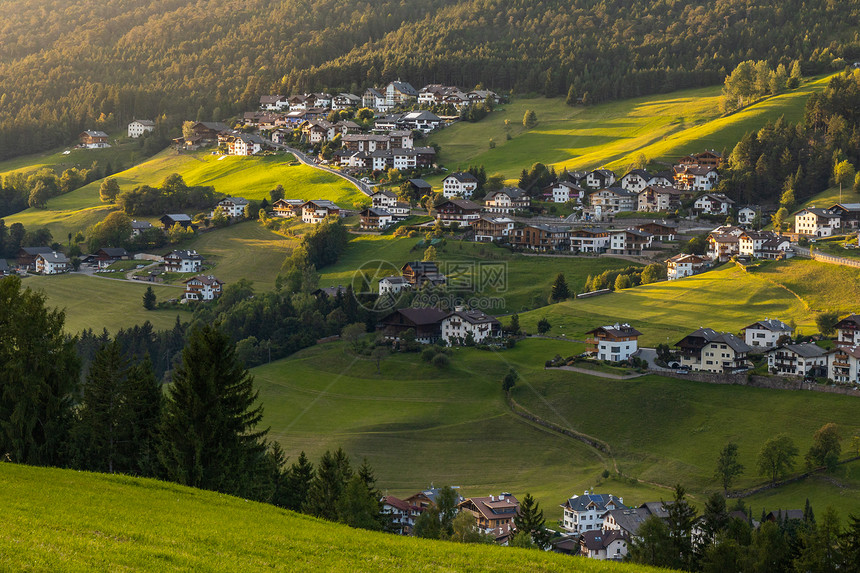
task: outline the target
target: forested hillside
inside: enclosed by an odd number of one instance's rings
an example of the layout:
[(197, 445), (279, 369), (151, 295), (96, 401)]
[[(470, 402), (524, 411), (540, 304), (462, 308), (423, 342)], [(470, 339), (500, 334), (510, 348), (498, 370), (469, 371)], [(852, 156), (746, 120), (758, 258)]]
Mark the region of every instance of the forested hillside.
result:
[(118, 129), (134, 117), (162, 117), (175, 126), (182, 119), (221, 119), (253, 106), (261, 93), (323, 90), (355, 90), (401, 77), (417, 86), (436, 81), (470, 87), (479, 82), (498, 91), (537, 92), (551, 96), (568, 94), (593, 102), (717, 83), (742, 59), (766, 60), (772, 65), (800, 60), (806, 74), (830, 69), (835, 59), (860, 59), (860, 7), (851, 1), (807, 2), (800, 0), (723, 0), (717, 3), (674, 0), (573, 0), (420, 0), (382, 1), (307, 0), (81, 0), (72, 4), (59, 0), (8, 0), (0, 6), (0, 159), (68, 143), (82, 128)]

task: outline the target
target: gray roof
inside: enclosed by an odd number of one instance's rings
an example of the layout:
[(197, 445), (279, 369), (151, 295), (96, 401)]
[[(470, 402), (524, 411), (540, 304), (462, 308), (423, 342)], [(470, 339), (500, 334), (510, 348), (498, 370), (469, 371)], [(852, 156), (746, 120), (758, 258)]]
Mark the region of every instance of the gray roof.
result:
[(617, 509), (607, 512), (623, 531), (625, 531), (632, 535), (636, 535), (641, 524), (652, 515), (664, 519), (668, 517), (668, 513), (661, 502), (649, 502), (637, 508)]
[(108, 136), (105, 132), (96, 130), (85, 130), (83, 133), (89, 136), (94, 137), (108, 137)]
[(506, 195), (512, 199), (516, 200), (521, 198), (525, 196), (525, 191), (519, 188), (515, 187), (506, 187), (497, 191), (489, 192), (484, 198), (485, 201), (489, 201), (496, 195), (501, 193)]
[(769, 330), (773, 332), (787, 331), (791, 332), (793, 330), (791, 327), (780, 320), (776, 319), (767, 319), (758, 321), (746, 327), (744, 330), (752, 328), (759, 328)]
[(450, 313), (449, 317), (455, 315), (472, 324), (476, 324), (491, 323), (500, 324), (498, 320), (478, 310), (465, 310), (463, 311), (457, 311)]
[(152, 228), (154, 226), (148, 221), (141, 221), (133, 220), (131, 223), (132, 229), (136, 229), (141, 230)]
[(611, 502), (619, 509), (628, 507), (622, 504), (621, 500), (615, 496), (610, 494), (585, 494), (580, 496), (576, 496), (569, 498), (564, 506), (569, 508), (573, 511), (583, 511), (593, 504), (597, 510), (601, 510), (605, 509), (607, 504)]
[(322, 200), (319, 199), (315, 200), (306, 201), (305, 205), (312, 204), (318, 207), (333, 210), (338, 210), (340, 209), (336, 204), (329, 200)]
[(21, 247), (21, 251), (28, 255), (33, 256), (40, 254), (50, 253), (54, 250), (49, 247)]
[(477, 182), (477, 178), (472, 174), (468, 172), (455, 172), (445, 177), (445, 179), (452, 178), (452, 177), (461, 183), (468, 182)]
[(801, 357), (810, 358), (823, 357), (827, 351), (813, 343), (806, 343), (802, 344), (788, 344), (777, 347), (768, 351), (770, 353), (783, 349), (787, 350)]
[(841, 215), (837, 214), (834, 214), (827, 209), (810, 207), (802, 210), (796, 215), (802, 214), (805, 211), (816, 215), (821, 217), (830, 218), (841, 218)]
[(239, 197), (227, 197), (218, 203), (231, 202), (235, 205), (246, 205), (250, 202), (247, 199)]
[[(686, 336), (682, 341), (688, 338), (703, 338), (708, 343), (715, 343), (726, 344), (738, 353), (748, 353), (752, 348), (733, 334), (727, 333), (719, 333), (709, 328), (701, 328)], [(680, 344), (680, 342), (675, 345)]]
[(404, 277), (400, 276), (387, 276), (379, 281), (387, 281), (391, 284), (396, 285), (408, 284), (408, 281)]
[(409, 182), (413, 185), (419, 189), (431, 189), (432, 187), (431, 185), (422, 179), (410, 179)]
[(412, 85), (407, 82), (393, 81), (388, 85), (392, 85), (403, 94), (416, 96), (419, 94)]
[(69, 262), (66, 256), (62, 253), (54, 252), (53, 251), (48, 253), (41, 253), (37, 256), (43, 258), (46, 262), (53, 263), (67, 263)]
[(370, 216), (379, 217), (389, 217), (392, 215), (386, 210), (381, 208), (371, 207), (362, 211), (359, 215), (366, 217)]
[(180, 213), (181, 214), (165, 214), (162, 218), (167, 217), (176, 222), (183, 221), (190, 221), (193, 219), (189, 215)]
[(178, 258), (184, 260), (203, 260), (203, 257), (195, 251), (183, 250), (175, 250), (164, 257), (166, 258)]

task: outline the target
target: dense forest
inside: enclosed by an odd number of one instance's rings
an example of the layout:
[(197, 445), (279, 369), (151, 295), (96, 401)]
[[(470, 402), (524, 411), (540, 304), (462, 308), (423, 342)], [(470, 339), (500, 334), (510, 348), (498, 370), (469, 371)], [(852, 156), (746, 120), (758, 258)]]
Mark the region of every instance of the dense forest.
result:
[(284, 0), (83, 0), (70, 4), (60, 0), (8, 0), (0, 8), (0, 159), (67, 144), (84, 128), (119, 129), (135, 117), (158, 119), (177, 126), (182, 119), (219, 120), (254, 106), (260, 94), (322, 90), (354, 92), (401, 77), (418, 87), (433, 81), (471, 87), (479, 83), (500, 91), (583, 97), (592, 102), (718, 83), (742, 60), (764, 60), (773, 68), (799, 60), (805, 74), (830, 70), (835, 60), (860, 60), (860, 6), (849, 1), (807, 2), (800, 0), (724, 0), (717, 2), (622, 0), (529, 1), (519, 0), (383, 0), (371, 2)]

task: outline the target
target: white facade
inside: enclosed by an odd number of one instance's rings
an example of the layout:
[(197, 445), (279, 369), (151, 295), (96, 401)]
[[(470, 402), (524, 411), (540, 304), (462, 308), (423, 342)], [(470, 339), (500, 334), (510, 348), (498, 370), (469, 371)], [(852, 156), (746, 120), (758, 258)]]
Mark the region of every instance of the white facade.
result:
[(458, 310), (443, 319), (441, 325), (442, 339), (452, 345), (457, 344), (465, 340), (470, 333), (477, 344), (486, 339), (499, 336), (501, 329), (500, 323), (495, 319), (479, 311), (468, 311)]
[(390, 277), (385, 277), (380, 280), (378, 285), (379, 295), (391, 294), (392, 295), (400, 293), (402, 290), (412, 288), (408, 281), (401, 276), (388, 276)]
[(623, 498), (618, 498), (613, 495), (605, 494), (591, 494), (586, 492), (581, 496), (574, 496), (561, 505), (563, 512), (562, 526), (569, 533), (579, 534), (593, 530), (602, 530), (606, 511), (623, 508)]
[(471, 174), (465, 173), (456, 173), (450, 175), (443, 179), (443, 195), (445, 198), (462, 197), (469, 197), (477, 189), (478, 183), (476, 179)]
[(772, 349), (767, 352), (768, 368), (770, 372), (781, 375), (804, 376), (814, 367), (828, 367), (828, 356), (823, 349), (812, 343), (787, 345)]
[(552, 195), (552, 201), (555, 203), (565, 203), (569, 201), (575, 201), (580, 204), (584, 194), (582, 190), (577, 188), (575, 185), (563, 182), (556, 185), (551, 189)]
[(203, 260), (202, 256), (198, 255), (196, 251), (175, 251), (164, 257), (164, 262), (165, 270), (169, 272), (176, 272), (183, 273), (196, 272), (201, 269)]
[(694, 203), (694, 209), (700, 213), (716, 215), (728, 215), (733, 202), (723, 195), (717, 194), (708, 194), (698, 198)]
[(594, 192), (589, 195), (589, 199), (593, 207), (603, 213), (615, 213), (625, 211), (633, 211), (637, 210), (637, 195), (620, 188), (607, 188)]
[(225, 217), (238, 218), (244, 217), (245, 213), (245, 209), (248, 204), (247, 200), (243, 198), (233, 197), (228, 197), (221, 201), (217, 205), (217, 210), (223, 213)]
[(738, 210), (738, 225), (752, 225), (757, 215), (757, 211), (751, 207), (744, 207)]
[(35, 261), (36, 272), (45, 275), (61, 274), (69, 271), (70, 267), (69, 262), (65, 255), (61, 253), (52, 252), (50, 253), (40, 254), (36, 256)]
[(303, 205), (301, 209), (302, 213), (302, 222), (310, 224), (318, 224), (331, 214), (339, 214), (339, 209), (332, 203), (328, 201), (309, 201)]
[(795, 219), (795, 233), (802, 235), (817, 237), (828, 237), (833, 235), (835, 229), (839, 228), (841, 224), (841, 217), (830, 213), (823, 209), (808, 208), (803, 210), (796, 214)]
[(748, 345), (754, 348), (772, 348), (776, 346), (779, 339), (783, 336), (791, 337), (793, 333), (793, 329), (782, 321), (774, 319), (767, 319), (755, 323), (749, 326), (744, 329), (744, 342)]
[(614, 172), (608, 170), (600, 169), (588, 173), (586, 180), (586, 184), (590, 187), (610, 187), (616, 180)]
[(703, 268), (705, 264), (705, 260), (697, 255), (689, 255), (681, 254), (667, 260), (667, 280), (675, 280), (695, 274)]
[(828, 378), (838, 383), (848, 383), (856, 385), (860, 385), (860, 346), (846, 345), (840, 345), (828, 354)]
[(213, 300), (221, 295), (223, 283), (211, 276), (206, 277), (195, 277), (186, 281), (186, 290), (183, 296), (184, 301), (208, 301)]
[(572, 229), (569, 235), (571, 251), (583, 253), (602, 253), (608, 249), (610, 242), (609, 233), (600, 229), (595, 229), (586, 231), (577, 229)]
[(128, 125), (128, 137), (137, 138), (141, 136), (145, 133), (152, 132), (155, 126), (154, 122), (150, 120), (135, 120)]

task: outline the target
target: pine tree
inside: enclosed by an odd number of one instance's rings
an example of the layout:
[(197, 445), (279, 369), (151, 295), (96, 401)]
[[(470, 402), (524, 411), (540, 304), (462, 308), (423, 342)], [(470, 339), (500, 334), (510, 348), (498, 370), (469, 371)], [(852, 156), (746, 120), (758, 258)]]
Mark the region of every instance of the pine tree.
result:
[(515, 336), (520, 334), (521, 330), (520, 327), (518, 314), (514, 313), (511, 317), (511, 321), (508, 330), (509, 333)]
[(565, 277), (563, 273), (558, 273), (551, 288), (550, 301), (553, 302), (560, 302), (566, 300), (570, 297), (570, 292)]
[(341, 496), (337, 501), (337, 512), (339, 521), (351, 527), (372, 530), (382, 530), (382, 525), (379, 518), (379, 502), (360, 475), (355, 474), (348, 482)]
[(288, 481), (288, 494), (286, 498), (284, 507), (296, 511), (300, 511), (305, 501), (315, 474), (314, 468), (308, 459), (304, 451), (301, 451), (297, 460), (289, 468), (287, 477)]
[(667, 516), (667, 524), (671, 542), (673, 562), (672, 567), (679, 569), (690, 570), (693, 558), (692, 543), (692, 531), (697, 512), (686, 500), (686, 490), (678, 483), (675, 487), (675, 493), (673, 503), (666, 504)]
[(253, 386), (253, 378), (236, 358), (234, 345), (226, 334), (208, 324), (193, 330), (182, 353), (182, 364), (175, 370), (161, 425), (161, 442), (158, 455), (170, 479), (189, 486), (252, 497), (259, 484), (266, 447), (263, 439), (269, 430), (255, 431), (262, 416), (262, 406), (256, 405), (258, 395)]
[(156, 306), (156, 296), (151, 286), (148, 286), (143, 296), (143, 305), (146, 310), (154, 310)]
[(75, 343), (64, 331), (65, 314), (61, 311), (46, 309), (45, 295), (21, 288), (21, 280), (13, 275), (0, 281), (0, 381), (0, 452), (13, 462), (34, 465), (60, 465), (65, 462), (64, 451), (72, 421), (72, 394), (79, 376), (80, 364), (75, 351)]
[(571, 84), (568, 90), (565, 103), (570, 106), (576, 105), (577, 99), (576, 93), (573, 84)]
[(302, 507), (302, 512), (333, 521), (338, 521), (338, 502), (345, 490), (347, 485), (353, 474), (348, 459), (342, 449), (338, 449), (333, 455), (329, 450), (323, 454), (317, 467), (316, 474), (311, 482), (306, 499)]
[(531, 129), (535, 127), (538, 122), (536, 114), (533, 110), (527, 110), (524, 114), (523, 121), (523, 126), (527, 129)]
[(549, 546), (550, 535), (546, 529), (544, 515), (538, 504), (530, 494), (527, 493), (520, 504), (519, 512), (514, 518), (514, 524), (518, 533), (523, 534), (528, 534), (536, 547), (543, 550)]

